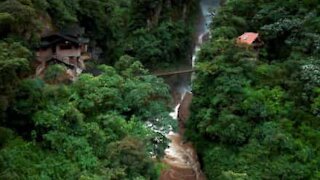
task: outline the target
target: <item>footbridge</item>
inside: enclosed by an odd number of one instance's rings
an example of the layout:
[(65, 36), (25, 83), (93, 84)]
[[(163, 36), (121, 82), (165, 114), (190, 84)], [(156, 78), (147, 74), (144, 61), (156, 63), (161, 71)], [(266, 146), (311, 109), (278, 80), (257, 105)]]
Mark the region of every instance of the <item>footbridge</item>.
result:
[(173, 71), (163, 72), (157, 72), (152, 74), (159, 77), (165, 76), (168, 76), (182, 74), (190, 73), (195, 72), (195, 69), (193, 68), (191, 69), (177, 70)]

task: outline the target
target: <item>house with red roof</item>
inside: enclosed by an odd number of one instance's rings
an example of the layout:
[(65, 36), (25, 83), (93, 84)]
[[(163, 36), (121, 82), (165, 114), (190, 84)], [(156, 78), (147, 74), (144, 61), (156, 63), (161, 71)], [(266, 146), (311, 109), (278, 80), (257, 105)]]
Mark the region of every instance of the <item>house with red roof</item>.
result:
[(259, 33), (249, 32), (245, 32), (245, 33), (238, 37), (237, 40), (237, 44), (239, 45), (243, 45), (247, 46), (252, 47), (255, 49), (256, 49), (262, 46), (263, 44), (263, 43), (260, 38), (259, 35)]

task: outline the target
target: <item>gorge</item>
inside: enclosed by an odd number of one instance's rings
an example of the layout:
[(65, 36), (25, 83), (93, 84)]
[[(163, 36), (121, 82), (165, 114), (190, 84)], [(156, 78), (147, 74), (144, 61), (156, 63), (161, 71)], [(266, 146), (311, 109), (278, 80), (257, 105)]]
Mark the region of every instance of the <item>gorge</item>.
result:
[[(201, 166), (198, 160), (197, 154), (191, 143), (188, 143), (183, 140), (183, 134), (185, 130), (185, 124), (189, 116), (189, 108), (192, 98), (192, 73), (181, 73), (167, 79), (170, 83), (175, 105), (174, 112), (170, 115), (179, 122), (178, 129), (179, 127), (178, 133), (170, 132), (167, 136), (171, 142), (165, 152), (164, 162), (170, 166), (168, 170), (164, 171), (160, 179), (163, 180), (179, 179), (190, 180), (203, 180), (205, 177), (201, 170)], [(209, 38), (209, 29), (214, 13), (214, 9), (218, 8), (220, 4), (220, 0), (201, 0), (199, 3), (199, 14), (195, 24), (195, 35), (193, 44), (194, 44), (192, 59), (188, 59), (185, 63), (187, 64), (182, 64), (183, 67), (194, 68), (197, 54), (200, 49), (202, 44)]]

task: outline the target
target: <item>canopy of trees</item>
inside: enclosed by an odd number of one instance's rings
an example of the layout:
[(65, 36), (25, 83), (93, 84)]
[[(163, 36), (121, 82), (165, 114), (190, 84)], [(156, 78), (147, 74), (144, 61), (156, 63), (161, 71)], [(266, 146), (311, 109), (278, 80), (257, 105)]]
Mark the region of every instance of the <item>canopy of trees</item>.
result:
[[(211, 29), (212, 39), (205, 44), (198, 56), (196, 79), (193, 84), (195, 98), (192, 105), (192, 116), (188, 122), (187, 137), (194, 142), (200, 155), (204, 170), (209, 179), (320, 179), (320, 153), (318, 139), (320, 138), (319, 93), (319, 67), (320, 58), (319, 43), (320, 7), (318, 1), (306, 0), (275, 1), (259, 0), (229, 0), (217, 13), (213, 21)], [(245, 48), (237, 45), (235, 39), (244, 32), (259, 32), (265, 46), (257, 51), (251, 48)]]
[[(38, 79), (29, 79), (21, 81), (17, 94), (16, 101), (9, 112), (10, 120), (6, 121), (5, 125), (14, 129), (25, 138), (33, 141), (29, 142), (23, 140), (10, 130), (1, 128), (0, 172), (1, 179), (12, 178), (31, 178), (76, 179), (83, 178), (122, 179), (130, 177), (152, 179), (157, 179), (158, 173), (155, 163), (148, 154), (159, 155), (163, 152), (166, 145), (163, 135), (155, 132), (148, 128), (145, 122), (150, 122), (157, 129), (169, 130), (170, 120), (167, 113), (168, 89), (159, 79), (145, 74), (139, 62), (131, 62), (131, 66), (118, 71), (108, 66), (102, 66), (101, 75), (94, 77), (88, 74), (83, 74), (73, 85), (49, 85)], [(130, 62), (122, 62), (131, 59), (124, 56), (120, 62), (124, 64), (130, 64)]]
[(195, 1), (191, 0), (184, 2), (171, 2), (171, 0), (151, 0), (100, 0), (96, 1), (88, 0), (54, 0), (48, 2), (47, 10), (53, 18), (57, 25), (61, 28), (72, 23), (78, 23), (85, 28), (92, 40), (96, 40), (97, 44), (105, 50), (105, 62), (110, 63), (114, 63), (121, 56), (126, 53), (139, 59), (144, 64), (151, 68), (155, 63), (160, 65), (175, 62), (184, 59), (186, 55), (185, 51), (189, 50), (191, 41), (191, 31), (188, 25), (184, 24), (184, 19), (172, 19), (173, 15), (171, 13), (175, 11), (181, 14), (183, 5), (192, 6)]
[[(183, 1), (117, 0), (0, 0), (0, 179), (157, 179), (163, 166), (157, 158), (161, 157), (167, 144), (164, 134), (174, 127), (174, 122), (169, 116), (170, 97), (168, 88), (162, 80), (150, 75), (143, 65), (150, 67), (174, 62), (184, 58), (191, 42), (190, 29), (181, 13), (185, 5), (189, 10), (194, 0)], [(98, 46), (103, 50), (102, 62), (113, 66), (101, 65), (97, 75), (83, 74), (73, 83), (60, 83), (59, 78), (65, 71), (65, 66), (53, 65), (46, 72), (42, 80), (34, 77), (34, 49), (37, 45), (44, 29), (60, 30), (75, 24), (86, 28), (86, 36), (90, 37), (91, 47)]]

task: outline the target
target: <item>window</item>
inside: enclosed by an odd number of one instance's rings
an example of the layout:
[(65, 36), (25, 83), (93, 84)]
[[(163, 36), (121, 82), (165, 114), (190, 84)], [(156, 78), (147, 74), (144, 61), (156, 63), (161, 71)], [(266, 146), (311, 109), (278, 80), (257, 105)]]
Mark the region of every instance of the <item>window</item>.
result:
[(59, 45), (60, 49), (65, 50), (72, 49), (72, 44), (69, 42), (67, 41), (63, 44), (61, 44)]

